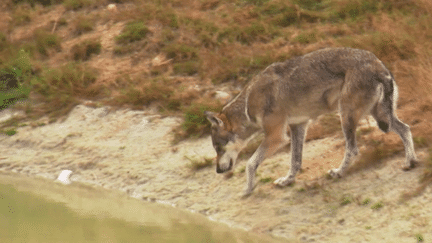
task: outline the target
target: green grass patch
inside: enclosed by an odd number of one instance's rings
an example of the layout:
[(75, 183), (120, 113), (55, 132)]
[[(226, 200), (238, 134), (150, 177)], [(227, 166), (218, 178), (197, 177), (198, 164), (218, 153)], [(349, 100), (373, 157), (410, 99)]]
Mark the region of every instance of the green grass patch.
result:
[(4, 109), (13, 104), (20, 99), (27, 98), (30, 92), (30, 88), (27, 83), (31, 75), (31, 65), (30, 60), (29, 53), (21, 49), (12, 59), (0, 66), (0, 110)]
[(97, 75), (97, 71), (83, 64), (73, 63), (68, 63), (57, 68), (44, 69), (41, 74), (33, 77), (30, 82), (31, 84), (32, 90), (42, 95), (40, 99), (43, 103), (43, 110), (53, 116), (61, 115), (65, 114), (78, 103), (77, 97), (88, 97), (95, 98), (102, 91), (102, 87), (94, 85)]
[(162, 49), (166, 54), (168, 58), (172, 58), (176, 61), (182, 61), (193, 60), (198, 59), (198, 49), (192, 46), (184, 44), (174, 43), (167, 46)]
[(419, 148), (423, 148), (428, 146), (429, 144), (428, 140), (424, 137), (418, 136), (420, 137), (413, 137), (413, 142), (414, 140), (415, 147)]
[(371, 14), (377, 12), (379, 8), (380, 1), (368, 0), (345, 0), (341, 1), (332, 1), (333, 7), (333, 11), (332, 16), (333, 14), (334, 19), (339, 19), (344, 20), (348, 18), (352, 19), (356, 19), (367, 14)]
[(310, 31), (306, 32), (302, 32), (291, 41), (296, 42), (302, 44), (309, 44), (314, 43), (318, 41), (317, 33), (315, 31), (309, 32)]
[(271, 177), (262, 177), (264, 178), (261, 178), (260, 177), (259, 182), (264, 183), (268, 183), (273, 181), (274, 179)]
[(293, 3), (299, 5), (301, 8), (313, 11), (319, 11), (323, 10), (328, 7), (328, 1), (318, 0), (292, 0)]
[(92, 4), (91, 0), (64, 0), (63, 5), (67, 10), (78, 10), (85, 7), (90, 6)]
[(382, 209), (381, 208), (385, 205), (381, 202), (378, 202), (374, 204), (371, 206), (371, 209), (376, 210)]
[(39, 53), (45, 56), (49, 55), (48, 49), (53, 49), (57, 51), (61, 51), (61, 41), (59, 37), (55, 34), (53, 34), (43, 29), (37, 29), (34, 33), (35, 40), (36, 44), (36, 48)]
[(12, 136), (16, 134), (17, 133), (16, 129), (12, 128), (8, 129), (5, 130), (1, 132), (5, 134), (8, 136)]
[(36, 4), (40, 4), (44, 6), (49, 6), (51, 5), (60, 3), (64, 1), (65, 0), (12, 0), (12, 3), (17, 4), (26, 3), (30, 4), (33, 8), (35, 5)]
[(120, 35), (116, 36), (116, 42), (119, 44), (125, 44), (137, 41), (144, 39), (149, 32), (150, 32), (146, 25), (141, 21), (133, 21), (128, 23), (127, 23)]
[(245, 26), (235, 25), (219, 30), (216, 39), (218, 42), (223, 43), (225, 40), (229, 43), (238, 42), (244, 45), (249, 45), (255, 42), (267, 42), (278, 36), (279, 36), (280, 32), (275, 29), (261, 21), (256, 20)]
[(195, 137), (195, 138), (203, 136), (205, 134), (209, 134), (210, 130), (210, 124), (205, 116), (204, 111), (217, 111), (221, 109), (221, 105), (219, 102), (212, 100), (203, 100), (199, 103), (192, 103), (190, 106), (183, 108), (184, 115), (182, 124), (178, 127), (174, 129), (174, 138), (173, 143), (177, 143), (182, 140)]
[(369, 198), (364, 199), (362, 202), (361, 200), (361, 205), (364, 205), (362, 206), (367, 205), (371, 202), (371, 199)]
[(416, 235), (415, 233), (415, 238), (417, 241), (418, 242), (423, 242), (424, 240), (424, 238), (422, 234), (418, 233)]
[(243, 0), (241, 1), (247, 4), (252, 4), (258, 6), (260, 6), (269, 1), (270, 0)]
[(201, 65), (200, 62), (196, 61), (188, 61), (184, 62), (176, 63), (173, 65), (173, 70), (175, 74), (186, 75), (190, 76), (198, 73), (200, 70)]
[(351, 196), (347, 195), (343, 196), (340, 200), (340, 205), (343, 206), (347, 205), (351, 203), (352, 203), (353, 199)]
[(204, 113), (204, 111), (209, 110), (212, 108), (207, 105), (201, 104), (194, 104), (185, 110), (184, 119), (182, 126), (185, 132), (190, 136), (194, 135), (194, 134), (199, 136), (203, 134), (205, 131), (209, 132), (209, 123)]

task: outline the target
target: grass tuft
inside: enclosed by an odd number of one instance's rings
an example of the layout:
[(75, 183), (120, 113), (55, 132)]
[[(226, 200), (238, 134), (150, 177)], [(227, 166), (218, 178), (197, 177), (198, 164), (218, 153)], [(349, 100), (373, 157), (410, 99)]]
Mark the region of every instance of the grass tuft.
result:
[(46, 69), (42, 71), (40, 75), (36, 76), (31, 79), (31, 84), (32, 90), (42, 95), (39, 99), (44, 102), (44, 111), (49, 113), (53, 116), (61, 115), (65, 114), (78, 103), (77, 97), (96, 97), (102, 91), (100, 87), (94, 85), (96, 80), (97, 74), (95, 70), (83, 64), (69, 63), (54, 69)]
[(95, 40), (86, 40), (80, 43), (73, 46), (70, 51), (72, 56), (75, 61), (85, 61), (89, 59), (90, 59), (91, 55), (95, 54), (96, 55), (100, 54), (102, 46), (100, 40), (93, 39)]
[(416, 235), (415, 233), (415, 238), (417, 241), (418, 242), (423, 242), (424, 240), (424, 236), (423, 238), (422, 234), (418, 233)]
[(190, 163), (189, 167), (194, 171), (196, 171), (212, 166), (213, 160), (214, 159), (209, 158), (205, 158), (201, 159), (191, 158), (185, 155), (184, 157), (191, 162)]
[(343, 206), (347, 205), (351, 203), (352, 203), (353, 200), (351, 196), (347, 195), (346, 195), (342, 197), (340, 201), (340, 205)]
[(144, 23), (145, 22), (139, 21), (133, 21), (128, 23), (127, 23), (123, 30), (122, 30), (121, 34), (116, 37), (116, 42), (119, 44), (126, 44), (144, 39), (149, 32), (149, 30)]
[(259, 182), (264, 183), (268, 183), (273, 181), (274, 179), (271, 177), (262, 177), (264, 178), (261, 178), (260, 177)]
[(12, 129), (8, 129), (2, 132), (8, 136), (12, 136), (16, 134), (17, 132), (15, 129), (11, 128)]
[(395, 153), (402, 150), (403, 148), (399, 146), (395, 146), (391, 144), (387, 144), (383, 142), (376, 140), (367, 141), (367, 149), (361, 152), (357, 161), (353, 165), (349, 167), (347, 173), (349, 174), (361, 170), (377, 167), (382, 165), (382, 159), (386, 158)]
[(175, 134), (173, 143), (177, 143), (185, 139), (193, 137), (199, 137), (210, 132), (210, 124), (205, 116), (204, 111), (214, 111), (219, 110), (222, 106), (217, 102), (212, 101), (214, 100), (202, 100), (202, 103), (194, 103), (189, 106), (183, 110), (184, 114), (184, 119), (182, 124), (178, 127), (173, 130)]
[(78, 10), (80, 9), (91, 5), (91, 1), (89, 0), (64, 0), (63, 5), (67, 10)]
[(52, 34), (47, 31), (43, 29), (36, 29), (34, 33), (36, 43), (36, 47), (39, 53), (45, 56), (49, 55), (48, 49), (53, 49), (57, 51), (61, 51), (61, 41), (59, 37), (55, 34)]
[(76, 18), (73, 23), (75, 29), (75, 33), (78, 35), (80, 35), (84, 33), (89, 32), (93, 30), (95, 26), (95, 22), (92, 18), (84, 16), (80, 16)]
[(385, 205), (381, 202), (378, 202), (374, 204), (371, 206), (371, 209), (376, 210), (382, 209), (381, 208)]

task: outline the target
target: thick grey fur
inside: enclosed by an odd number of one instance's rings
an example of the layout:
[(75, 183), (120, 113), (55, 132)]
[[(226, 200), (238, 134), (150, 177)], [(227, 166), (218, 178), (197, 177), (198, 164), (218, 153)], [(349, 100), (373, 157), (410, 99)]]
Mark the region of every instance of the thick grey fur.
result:
[(244, 194), (248, 195), (253, 191), (255, 172), (260, 163), (286, 144), (288, 140), (286, 132), (289, 126), (291, 133), (291, 166), (287, 175), (278, 179), (273, 183), (280, 186), (285, 186), (294, 182), (296, 174), (302, 166), (302, 150), (308, 122), (323, 114), (338, 110), (340, 114), (342, 127), (346, 142), (345, 156), (339, 168), (330, 170), (329, 174), (333, 177), (341, 177), (350, 163), (358, 153), (355, 136), (358, 122), (364, 115), (371, 114), (377, 122), (380, 129), (385, 132), (393, 131), (399, 135), (405, 147), (406, 160), (403, 169), (413, 168), (417, 162), (412, 137), (409, 126), (400, 121), (395, 114), (398, 91), (393, 75), (375, 55), (369, 51), (349, 48), (327, 48), (285, 61), (272, 64), (252, 79), (240, 94), (225, 106), (219, 114), (207, 112), (207, 116), (212, 125), (212, 141), (218, 155), (217, 160), (217, 172), (221, 173), (230, 170), (235, 163), (238, 154), (256, 132), (264, 131), (265, 137), (260, 146), (248, 161), (246, 169), (247, 173), (247, 184)]

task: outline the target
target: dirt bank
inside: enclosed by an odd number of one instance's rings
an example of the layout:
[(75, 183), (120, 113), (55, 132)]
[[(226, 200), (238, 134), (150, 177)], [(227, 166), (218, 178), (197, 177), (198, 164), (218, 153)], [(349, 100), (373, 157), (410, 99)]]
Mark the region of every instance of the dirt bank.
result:
[[(281, 189), (275, 188), (271, 182), (288, 172), (289, 152), (282, 152), (264, 162), (258, 170), (257, 187), (253, 195), (245, 199), (238, 197), (245, 183), (244, 166), (246, 161), (240, 161), (233, 176), (227, 180), (223, 175), (216, 174), (213, 166), (198, 170), (191, 169), (191, 161), (214, 157), (215, 153), (208, 137), (196, 140), (183, 142), (175, 146), (171, 145), (172, 136), (171, 129), (181, 121), (177, 118), (165, 117), (141, 111), (113, 110), (107, 107), (95, 108), (79, 105), (64, 120), (49, 124), (45, 119), (35, 122), (36, 126), (24, 126), (17, 129), (17, 133), (12, 136), (0, 135), (0, 171), (15, 172), (32, 176), (42, 176), (54, 180), (63, 169), (73, 170), (71, 179), (115, 190), (126, 191), (130, 196), (169, 204), (201, 213), (212, 219), (259, 233), (278, 235), (295, 241), (316, 242), (415, 242), (420, 236), (427, 242), (432, 239), (432, 196), (430, 187), (420, 196), (400, 203), (401, 194), (416, 187), (421, 169), (404, 172), (400, 169), (403, 161), (403, 152), (391, 157), (378, 164), (375, 168), (359, 170), (340, 180), (325, 179), (325, 172), (329, 169), (338, 166), (343, 156), (343, 138), (338, 135), (308, 142), (305, 147), (303, 169), (294, 186)], [(419, 157), (424, 160), (425, 151), (417, 150)]]

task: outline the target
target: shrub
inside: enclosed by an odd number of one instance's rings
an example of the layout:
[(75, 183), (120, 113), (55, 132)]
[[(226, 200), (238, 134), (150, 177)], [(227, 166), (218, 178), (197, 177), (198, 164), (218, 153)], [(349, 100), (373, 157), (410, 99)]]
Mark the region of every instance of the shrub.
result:
[(33, 8), (36, 3), (40, 4), (44, 6), (48, 6), (53, 4), (57, 4), (63, 2), (63, 0), (12, 0), (12, 2), (16, 4), (21, 3), (29, 3)]
[(313, 11), (319, 10), (323, 10), (326, 6), (327, 2), (322, 0), (293, 0), (293, 4), (294, 3), (305, 9), (310, 10), (315, 10)]
[(31, 15), (32, 15), (30, 6), (26, 4), (21, 4), (23, 5), (18, 5), (15, 9), (13, 13), (13, 24), (16, 25), (22, 25), (30, 23), (31, 19)]
[(189, 167), (192, 169), (190, 170), (197, 171), (211, 166), (213, 162), (213, 159), (209, 158), (201, 158), (199, 159), (195, 158), (191, 158), (185, 155), (184, 157), (188, 160), (190, 161)]
[(27, 98), (30, 92), (30, 88), (23, 82), (27, 82), (31, 74), (31, 66), (29, 56), (30, 55), (23, 50), (20, 50), (18, 53), (16, 58), (5, 65), (0, 69), (0, 110), (5, 108), (14, 103), (18, 100), (23, 98)]
[(77, 61), (81, 60), (84, 61), (88, 60), (91, 56), (93, 54), (100, 54), (102, 46), (99, 40), (87, 40), (75, 45), (71, 48), (71, 53), (74, 60)]
[(82, 16), (79, 16), (74, 22), (76, 35), (77, 34), (80, 35), (86, 32), (92, 31), (94, 28), (95, 23), (94, 22), (91, 18)]
[(220, 110), (221, 106), (220, 102), (215, 102), (213, 99), (209, 100), (204, 100), (202, 99), (193, 103), (189, 106), (183, 109), (184, 115), (184, 119), (181, 125), (174, 129), (175, 134), (173, 143), (176, 143), (182, 140), (193, 137), (199, 137), (210, 132), (210, 124), (205, 116), (204, 111), (215, 111)]
[(197, 59), (198, 57), (198, 51), (195, 47), (183, 44), (173, 43), (163, 48), (163, 50), (167, 55), (168, 58), (172, 58), (176, 61), (180, 61)]
[(309, 44), (317, 42), (317, 37), (315, 32), (304, 32), (300, 34), (293, 39), (293, 42), (297, 42), (301, 44)]
[(132, 21), (134, 22), (129, 22), (124, 28), (121, 33), (121, 34), (116, 37), (116, 42), (120, 44), (125, 44), (141, 40), (146, 37), (146, 36), (149, 32), (149, 29), (146, 27), (142, 21)]
[(6, 48), (8, 47), (9, 43), (8, 43), (6, 35), (2, 32), (0, 30), (0, 51), (1, 51)]
[(243, 0), (245, 3), (250, 4), (251, 4), (259, 6), (265, 3), (266, 2), (270, 1), (268, 0)]
[(175, 63), (173, 67), (173, 70), (175, 74), (186, 75), (193, 75), (199, 72), (201, 66), (199, 62), (195, 61), (187, 61), (185, 62)]
[(63, 4), (66, 9), (69, 10), (77, 10), (84, 7), (92, 5), (90, 0), (64, 0)]
[(284, 11), (284, 12), (279, 14), (274, 17), (272, 21), (274, 25), (280, 26), (282, 27), (286, 27), (296, 23), (300, 20), (299, 19), (296, 9), (292, 8), (289, 8)]
[(14, 129), (7, 129), (9, 130), (5, 130), (4, 133), (5, 134), (9, 136), (12, 136), (16, 134), (16, 130)]
[(356, 19), (361, 16), (367, 13), (372, 13), (377, 11), (378, 9), (379, 1), (373, 0), (365, 0), (367, 1), (361, 0), (356, 0), (352, 1), (352, 0), (347, 1), (337, 2), (338, 5), (334, 7), (335, 11), (333, 14), (334, 15), (341, 19), (348, 19), (346, 18)]
[(173, 102), (172, 97), (174, 89), (171, 86), (167, 85), (166, 80), (158, 78), (149, 80), (137, 85), (129, 83), (129, 86), (124, 89), (115, 99), (118, 104), (129, 104), (140, 107), (150, 105), (152, 102), (156, 102), (163, 108), (173, 107), (174, 108), (178, 106)]
[(248, 45), (255, 41), (264, 41), (269, 40), (278, 35), (278, 31), (269, 31), (269, 27), (265, 25), (259, 21), (255, 21), (250, 24), (244, 27), (239, 27), (241, 26), (236, 25), (220, 30), (217, 35), (217, 42), (221, 42), (226, 39), (228, 42), (232, 42), (237, 41), (243, 44), (247, 44)]
[(61, 43), (60, 39), (56, 34), (52, 34), (42, 29), (36, 29), (34, 33), (36, 43), (36, 47), (39, 53), (45, 56), (48, 56), (48, 49), (55, 49), (56, 51), (60, 51), (61, 49)]
[(47, 69), (42, 71), (41, 75), (33, 77), (31, 81), (32, 89), (36, 92), (42, 95), (41, 100), (43, 103), (43, 110), (53, 116), (65, 114), (77, 104), (77, 97), (90, 97), (94, 98), (101, 90), (93, 86), (96, 80), (96, 71), (82, 64), (69, 63), (54, 69)]

